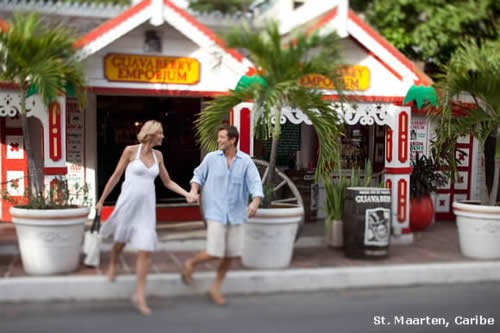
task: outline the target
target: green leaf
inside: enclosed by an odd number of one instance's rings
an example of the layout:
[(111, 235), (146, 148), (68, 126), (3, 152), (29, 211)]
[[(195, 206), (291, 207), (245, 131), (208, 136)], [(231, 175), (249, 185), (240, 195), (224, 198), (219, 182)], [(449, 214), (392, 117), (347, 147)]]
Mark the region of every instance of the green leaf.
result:
[(238, 82), (235, 88), (235, 90), (239, 92), (249, 87), (253, 84), (258, 84), (265, 88), (266, 86), (267, 88), (267, 82), (261, 77), (255, 74), (249, 77), (245, 75), (242, 76)]
[(426, 101), (435, 106), (437, 106), (437, 97), (436, 92), (433, 87), (418, 86), (412, 85), (408, 91), (404, 99), (403, 104), (406, 104), (413, 101), (416, 101), (417, 107), (420, 109), (424, 103)]

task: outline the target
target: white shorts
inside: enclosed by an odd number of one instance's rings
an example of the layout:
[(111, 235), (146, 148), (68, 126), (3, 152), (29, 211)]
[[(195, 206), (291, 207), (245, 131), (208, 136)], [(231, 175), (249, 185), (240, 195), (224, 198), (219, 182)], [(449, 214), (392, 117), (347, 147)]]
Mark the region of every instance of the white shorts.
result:
[(206, 252), (211, 256), (223, 258), (226, 257), (240, 257), (242, 250), (242, 229), (241, 225), (237, 225), (225, 224), (214, 221), (207, 221), (207, 241)]

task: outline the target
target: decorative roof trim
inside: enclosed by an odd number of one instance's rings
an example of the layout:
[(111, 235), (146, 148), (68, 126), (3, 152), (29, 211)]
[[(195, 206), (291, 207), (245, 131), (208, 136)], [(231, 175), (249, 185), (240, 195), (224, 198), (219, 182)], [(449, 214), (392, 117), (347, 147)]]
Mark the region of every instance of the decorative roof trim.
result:
[(0, 0), (0, 11), (27, 11), (35, 11), (42, 14), (48, 14), (66, 16), (101, 18), (105, 18), (114, 17), (124, 11), (130, 5), (97, 4), (95, 3), (79, 3), (68, 1), (60, 2), (55, 2), (43, 0), (34, 0), (28, 1), (24, 0)]
[(164, 0), (165, 7), (172, 9), (175, 13), (179, 15), (188, 23), (197, 29), (201, 32), (212, 41), (228, 53), (235, 59), (239, 62), (242, 62), (244, 58), (242, 55), (235, 50), (226, 48), (224, 41), (219, 38), (210, 30), (199, 22), (185, 11), (176, 6), (172, 1), (168, 0)]
[[(229, 61), (229, 66), (238, 72), (246, 72), (251, 63), (235, 50), (226, 48), (224, 42), (205, 26), (200, 23), (185, 11), (168, 0), (163, 0), (162, 9), (162, 14), (164, 21), (169, 23), (175, 28), (201, 47), (206, 49), (218, 56)], [(157, 3), (152, 0), (144, 0), (130, 8), (116, 17), (106, 22), (92, 31), (75, 43), (76, 47), (80, 48), (79, 57), (83, 59), (97, 52), (141, 24), (152, 18), (155, 10), (158, 10)]]
[[(408, 70), (417, 78), (414, 83), (417, 84), (431, 85), (432, 81), (427, 78), (417, 69), (415, 67), (402, 53), (393, 46), (386, 40), (377, 32), (362, 20), (351, 10), (349, 10), (349, 21), (355, 24), (363, 30), (367, 34), (377, 43), (386, 50), (402, 64)], [(349, 29), (350, 25), (348, 25), (349, 33), (355, 38), (363, 44), (366, 44), (351, 33), (351, 29)], [(373, 50), (370, 50), (379, 57), (383, 58), (382, 56)]]
[(138, 14), (150, 6), (152, 1), (150, 0), (144, 0), (132, 7), (131, 7), (119, 15), (97, 27), (97, 28), (93, 30), (76, 42), (74, 46), (78, 48), (82, 48), (86, 46), (90, 43), (101, 37), (106, 33), (115, 28), (124, 22), (130, 19)]
[[(348, 34), (365, 49), (368, 53), (379, 61), (387, 69), (401, 81), (405, 75), (401, 75), (402, 70), (413, 76), (414, 83), (418, 85), (423, 84), (427, 86), (433, 82), (422, 73), (398, 50), (387, 41), (383, 37), (360, 18), (349, 8), (348, 15)], [(326, 28), (327, 24), (333, 26), (332, 22), (339, 18), (337, 8), (331, 10), (308, 31), (316, 29)], [(381, 54), (380, 50), (373, 50), (373, 47), (369, 47), (366, 36), (387, 52), (387, 54), (400, 66), (388, 65), (393, 62), (386, 56)], [(360, 29), (357, 31), (352, 25)], [(360, 33), (364, 33), (363, 37)]]
[(333, 20), (337, 17), (338, 12), (338, 8), (334, 8), (334, 9), (330, 11), (316, 23), (307, 30), (308, 33), (311, 33), (319, 29), (325, 25), (329, 22)]

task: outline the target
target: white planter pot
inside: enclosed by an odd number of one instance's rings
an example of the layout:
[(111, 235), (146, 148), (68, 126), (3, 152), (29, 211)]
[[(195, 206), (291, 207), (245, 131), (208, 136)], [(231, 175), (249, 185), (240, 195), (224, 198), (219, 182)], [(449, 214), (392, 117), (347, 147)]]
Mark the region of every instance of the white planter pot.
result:
[(90, 209), (86, 208), (54, 209), (48, 209), (44, 210), (36, 209), (25, 209), (12, 207), (9, 212), (12, 216), (12, 220), (16, 227), (17, 236), (24, 270), (27, 274), (34, 275), (47, 275), (72, 272), (78, 267), (85, 223), (87, 220)]
[(470, 258), (481, 259), (496, 259), (500, 258), (500, 207), (480, 205), (473, 201), (463, 201), (461, 202), (453, 202), (453, 211), (456, 216), (460, 249), (463, 255)]
[(292, 208), (268, 208), (258, 209), (255, 217), (249, 219), (249, 221), (243, 225), (243, 248), (242, 261), (243, 265), (250, 268), (265, 269), (277, 269), (289, 267), (293, 251), (293, 247), (298, 225), (304, 215), (304, 211), (303, 207), (294, 207)]
[(330, 226), (329, 231), (326, 238), (327, 238), (327, 242), (328, 246), (335, 247), (343, 247), (343, 221), (341, 220), (333, 220), (330, 222)]

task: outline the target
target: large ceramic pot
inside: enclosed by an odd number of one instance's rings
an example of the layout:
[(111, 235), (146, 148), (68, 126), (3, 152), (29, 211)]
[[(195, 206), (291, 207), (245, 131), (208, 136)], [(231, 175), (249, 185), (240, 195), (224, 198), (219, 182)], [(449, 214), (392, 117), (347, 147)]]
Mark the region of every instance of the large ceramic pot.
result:
[(304, 215), (304, 210), (302, 206), (296, 207), (286, 208), (264, 208), (258, 209), (256, 215), (243, 225), (243, 246), (242, 261), (243, 265), (250, 268), (263, 269), (278, 269), (288, 267), (292, 258), (293, 248), (298, 226)]
[(463, 255), (470, 258), (481, 259), (496, 259), (500, 258), (500, 207), (481, 205), (475, 201), (463, 201), (461, 202), (453, 202), (453, 211), (456, 216), (460, 249)]
[(412, 199), (410, 202), (410, 228), (413, 230), (423, 230), (432, 224), (434, 213), (434, 209), (432, 200), (430, 196), (428, 196), (418, 199)]
[(48, 275), (73, 272), (78, 266), (84, 230), (84, 225), (87, 220), (90, 209), (86, 208), (52, 209), (38, 210), (40, 209), (25, 209), (12, 207), (9, 212), (12, 216), (12, 220), (16, 227), (17, 236), (24, 270), (27, 274), (34, 275)]

